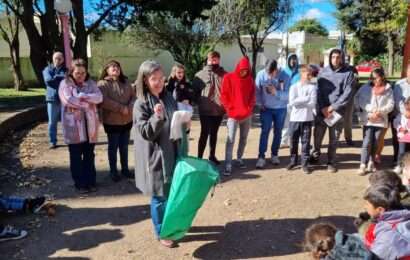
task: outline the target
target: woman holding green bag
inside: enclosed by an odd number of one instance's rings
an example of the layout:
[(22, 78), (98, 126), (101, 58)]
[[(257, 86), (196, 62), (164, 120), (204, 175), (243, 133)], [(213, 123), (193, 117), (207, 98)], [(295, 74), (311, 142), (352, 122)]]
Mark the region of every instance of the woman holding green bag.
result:
[(141, 64), (135, 84), (137, 99), (133, 110), (135, 159), (135, 172), (136, 186), (143, 194), (152, 196), (151, 205), (151, 217), (153, 222), (156, 235), (162, 245), (168, 247), (172, 247), (176, 244), (171, 240), (163, 240), (159, 238), (160, 231), (170, 187), (172, 176), (176, 161), (177, 153), (177, 145), (175, 141), (170, 140), (170, 131), (171, 121), (174, 113), (177, 109), (177, 104), (171, 95), (164, 89), (164, 83), (165, 77), (161, 66), (157, 61), (147, 60)]

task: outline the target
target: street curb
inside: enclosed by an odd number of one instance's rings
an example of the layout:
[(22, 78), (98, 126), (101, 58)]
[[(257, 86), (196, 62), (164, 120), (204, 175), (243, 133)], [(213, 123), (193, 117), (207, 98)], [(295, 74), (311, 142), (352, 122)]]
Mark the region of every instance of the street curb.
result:
[(44, 104), (33, 107), (25, 109), (17, 113), (12, 115), (8, 118), (1, 122), (0, 123), (0, 139), (5, 138), (10, 131), (19, 130), (27, 126), (36, 122), (41, 122), (47, 120), (47, 112), (46, 105)]

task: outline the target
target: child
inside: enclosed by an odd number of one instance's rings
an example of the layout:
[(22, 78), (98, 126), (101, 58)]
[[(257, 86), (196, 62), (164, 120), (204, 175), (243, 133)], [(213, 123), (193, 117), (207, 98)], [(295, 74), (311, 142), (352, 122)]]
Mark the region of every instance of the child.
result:
[(366, 248), (364, 244), (360, 238), (356, 236), (343, 233), (343, 231), (337, 230), (336, 227), (331, 224), (323, 223), (318, 223), (310, 226), (305, 233), (305, 240), (304, 242), (305, 250), (311, 252), (313, 259), (323, 259), (328, 260), (332, 259), (337, 260), (357, 260), (372, 259), (371, 254)]
[[(405, 153), (406, 152), (410, 150), (410, 97), (409, 97), (405, 100), (404, 105), (405, 111), (404, 113), (397, 116), (395, 120), (395, 126), (397, 130), (397, 135), (399, 143), (398, 162), (400, 162)], [(398, 174), (402, 173), (402, 166), (400, 163), (395, 167), (394, 171)]]
[[(374, 160), (376, 153), (379, 140), (383, 135), (384, 129), (388, 127), (388, 115), (394, 108), (394, 104), (393, 91), (391, 85), (387, 82), (383, 68), (375, 68), (372, 73), (372, 81), (360, 88), (355, 97), (355, 102), (360, 109), (361, 113), (361, 122), (363, 122), (364, 139), (362, 144), (361, 159), (360, 168), (359, 166), (358, 174), (362, 176), (369, 172), (374, 172), (375, 170)], [(367, 171), (366, 168), (366, 163), (367, 165)]]
[(306, 65), (300, 66), (301, 80), (295, 84), (291, 86), (289, 96), (290, 120), (289, 127), (290, 139), (290, 162), (286, 169), (291, 170), (297, 165), (298, 157), (298, 147), (299, 139), (301, 139), (302, 146), (301, 159), (302, 171), (307, 174), (312, 173), (308, 166), (308, 162), (310, 151), (310, 142), (313, 122), (314, 120), (314, 114), (313, 110), (315, 109), (317, 100), (317, 91), (316, 86), (310, 83), (312, 76), (312, 69)]
[(194, 90), (191, 84), (187, 81), (185, 73), (185, 67), (179, 63), (175, 63), (172, 68), (171, 72), (166, 88), (173, 96), (175, 100), (179, 103), (183, 103), (183, 104), (192, 106), (194, 97)]
[(369, 227), (365, 235), (365, 243), (368, 249), (379, 258), (384, 259), (410, 259), (410, 210), (395, 210), (400, 207), (399, 192), (387, 185), (376, 185), (368, 188), (364, 196), (366, 210), (371, 217), (373, 222)]

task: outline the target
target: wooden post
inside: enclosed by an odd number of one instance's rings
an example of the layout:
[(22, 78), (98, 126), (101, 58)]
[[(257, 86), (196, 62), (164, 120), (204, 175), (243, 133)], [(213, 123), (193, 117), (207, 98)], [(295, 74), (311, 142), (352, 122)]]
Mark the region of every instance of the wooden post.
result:
[(408, 0), (408, 6), (407, 23), (406, 36), (404, 50), (403, 58), (402, 71), (402, 78), (406, 77), (406, 72), (410, 57), (410, 0)]

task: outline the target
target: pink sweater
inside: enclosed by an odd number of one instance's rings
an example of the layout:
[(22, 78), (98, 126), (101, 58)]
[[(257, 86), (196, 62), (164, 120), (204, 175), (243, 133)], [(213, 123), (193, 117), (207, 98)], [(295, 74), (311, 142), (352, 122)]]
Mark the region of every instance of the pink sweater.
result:
[[(79, 87), (75, 85), (74, 81), (66, 77), (60, 84), (59, 91), (59, 96), (62, 103), (62, 111), (61, 119), (64, 139), (66, 144), (76, 144), (88, 141), (91, 143), (96, 143), (98, 136), (98, 129), (100, 124), (97, 111), (97, 104), (101, 103), (103, 98), (101, 93), (95, 82), (93, 80), (89, 80), (83, 83), (83, 86)], [(86, 101), (81, 101), (80, 98), (82, 96), (86, 97)]]

